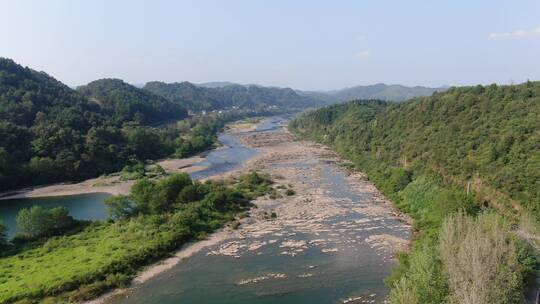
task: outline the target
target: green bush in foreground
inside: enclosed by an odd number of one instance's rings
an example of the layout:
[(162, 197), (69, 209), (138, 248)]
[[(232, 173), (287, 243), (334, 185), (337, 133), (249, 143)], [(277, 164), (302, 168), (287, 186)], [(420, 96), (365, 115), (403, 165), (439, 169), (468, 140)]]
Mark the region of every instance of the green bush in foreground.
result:
[(41, 237), (54, 235), (62, 233), (68, 228), (76, 224), (77, 221), (70, 216), (66, 207), (59, 207), (48, 209), (38, 206), (32, 206), (31, 208), (23, 209), (18, 213), (16, 218), (17, 228), (17, 234), (16, 238), (19, 240), (32, 240)]
[(509, 239), (510, 234), (509, 226), (500, 215), (492, 213), (482, 214), (475, 218), (460, 212), (452, 215), (447, 218), (442, 226), (439, 241), (439, 252), (447, 278), (449, 287), (448, 303), (521, 303), (523, 299), (523, 268), (518, 261), (518, 249), (516, 243)]
[[(252, 172), (248, 177), (242, 177), (238, 180), (218, 182), (194, 183), (183, 175), (174, 175), (158, 182), (141, 192), (136, 191), (127, 196), (115, 197), (108, 202), (109, 206), (114, 205), (115, 221), (104, 223), (92, 223), (78, 233), (50, 238), (42, 244), (27, 248), (21, 248), (16, 254), (0, 259), (0, 303), (12, 303), (19, 300), (34, 302), (46, 298), (53, 303), (79, 301), (92, 298), (111, 288), (127, 284), (139, 268), (165, 256), (192, 238), (201, 238), (235, 218), (235, 215), (247, 209), (253, 193), (244, 189), (270, 190), (268, 177)], [(162, 213), (152, 208), (147, 209), (150, 213), (134, 212), (130, 209), (118, 212), (127, 200), (130, 205), (141, 193), (150, 199), (162, 198), (168, 200)], [(196, 184), (201, 190), (202, 198), (186, 202), (183, 191)], [(265, 193), (257, 192), (260, 196)]]

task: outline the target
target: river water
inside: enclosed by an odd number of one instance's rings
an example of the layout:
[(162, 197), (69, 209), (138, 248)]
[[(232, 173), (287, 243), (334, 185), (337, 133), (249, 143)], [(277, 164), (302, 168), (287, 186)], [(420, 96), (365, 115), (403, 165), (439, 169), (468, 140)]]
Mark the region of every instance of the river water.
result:
[[(279, 303), (343, 303), (352, 298), (358, 299), (348, 303), (382, 303), (388, 291), (383, 282), (394, 263), (391, 254), (364, 241), (371, 235), (391, 235), (405, 239), (410, 237), (410, 231), (399, 224), (398, 219), (380, 217), (368, 219), (364, 213), (355, 211), (364, 207), (373, 199), (372, 194), (354, 190), (357, 185), (351, 183), (344, 172), (337, 169), (337, 165), (318, 159), (304, 159), (288, 165), (303, 170), (309, 170), (316, 166), (322, 173), (317, 177), (304, 174), (293, 177), (298, 182), (312, 187), (339, 202), (335, 207), (345, 211), (318, 222), (321, 229), (317, 230), (307, 227), (301, 228), (284, 225), (276, 232), (255, 237), (249, 236), (226, 240), (233, 243), (264, 244), (255, 250), (245, 250), (233, 256), (211, 254), (220, 250), (221, 243), (204, 249), (167, 271), (134, 288), (126, 295), (109, 301), (115, 304), (221, 303), (254, 304)], [(66, 206), (75, 218), (97, 220), (105, 218), (106, 214), (102, 201), (109, 195), (96, 193), (84, 195), (4, 201), (0, 201), (0, 218), (9, 228), (10, 237), (14, 234), (15, 216), (18, 210), (36, 204), (47, 207)], [(200, 179), (239, 168), (247, 160), (259, 154), (258, 149), (248, 148), (241, 143), (237, 134), (222, 133), (219, 137), (221, 147), (208, 153), (206, 160), (201, 163), (206, 169), (191, 173), (191, 178)], [(288, 116), (278, 116), (263, 120), (254, 132), (274, 132), (287, 120)], [(303, 242), (302, 249), (286, 248), (286, 244), (294, 244), (294, 242)], [(295, 254), (283, 254), (287, 249)]]
[(107, 217), (106, 210), (103, 201), (111, 195), (104, 193), (93, 193), (89, 194), (76, 195), (53, 197), (33, 198), (6, 200), (0, 200), (0, 219), (8, 229), (8, 237), (13, 237), (16, 232), (16, 216), (19, 211), (24, 208), (28, 208), (34, 205), (38, 205), (47, 208), (51, 208), (61, 206), (66, 207), (69, 211), (70, 215), (76, 219), (93, 220), (101, 220)]
[[(293, 224), (285, 219), (270, 229), (272, 233), (257, 233), (269, 227), (255, 229), (255, 235), (245, 234), (205, 248), (163, 273), (131, 289), (128, 294), (112, 299), (109, 303), (119, 304), (228, 303), (232, 304), (307, 303), (383, 303), (388, 291), (382, 280), (388, 276), (394, 263), (392, 253), (369, 243), (369, 237), (375, 235), (389, 235), (404, 239), (410, 238), (410, 229), (395, 217), (369, 216), (362, 212), (362, 208), (368, 209), (374, 200), (373, 193), (358, 191), (358, 185), (349, 180), (346, 173), (335, 164), (319, 159), (302, 159), (290, 164), (277, 164), (273, 166), (292, 166), (304, 173), (292, 177), (296, 182), (310, 187), (337, 202), (333, 208), (339, 211), (311, 225), (295, 225), (305, 220), (301, 218)], [(227, 147), (215, 150), (209, 154), (210, 169), (194, 175), (202, 178), (218, 172), (220, 168), (235, 169), (243, 162), (242, 157), (252, 157), (258, 153), (256, 149), (249, 149), (242, 145), (235, 135), (222, 136)], [(255, 132), (274, 132), (286, 118), (278, 117), (263, 121)], [(224, 248), (235, 247), (242, 248), (232, 254), (215, 254)], [(314, 168), (320, 171), (316, 176), (308, 174)], [(269, 207), (260, 206), (259, 210)], [(322, 206), (313, 204), (314, 208)]]
[[(90, 194), (51, 197), (4, 200), (0, 200), (0, 220), (8, 229), (7, 233), (10, 238), (16, 234), (16, 215), (22, 209), (37, 205), (47, 208), (62, 206), (67, 208), (72, 216), (77, 219), (92, 220), (101, 220), (106, 219), (107, 215), (106, 209), (103, 203), (106, 198), (111, 195), (103, 193), (92, 193)], [(195, 179), (200, 179), (239, 168), (246, 160), (256, 155), (257, 151), (244, 146), (239, 142), (238, 137), (225, 133), (219, 135), (219, 140), (221, 147), (208, 153), (206, 160), (195, 165), (205, 166), (207, 169), (191, 173), (191, 177)], [(257, 127), (257, 131), (267, 131), (275, 129), (287, 116), (277, 116), (262, 121)]]

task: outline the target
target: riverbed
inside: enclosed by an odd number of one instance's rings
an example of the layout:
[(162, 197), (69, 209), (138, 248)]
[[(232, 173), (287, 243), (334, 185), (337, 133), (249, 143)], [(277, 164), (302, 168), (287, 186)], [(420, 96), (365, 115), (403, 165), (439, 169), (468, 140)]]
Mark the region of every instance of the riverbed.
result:
[[(258, 199), (248, 218), (243, 219), (239, 229), (226, 229), (186, 256), (181, 249), (177, 259), (150, 268), (150, 273), (128, 290), (109, 300), (109, 303), (351, 303), (383, 303), (388, 291), (383, 281), (395, 263), (394, 254), (400, 250), (406, 250), (411, 233), (408, 219), (395, 210), (379, 191), (360, 174), (344, 169), (342, 160), (324, 146), (296, 140), (281, 125), (285, 119), (271, 118), (261, 122), (255, 131), (226, 134), (236, 150), (218, 149), (206, 159), (213, 161), (204, 164), (210, 169), (213, 163), (227, 170), (206, 170), (198, 178), (217, 178), (253, 170), (267, 172), (273, 176), (280, 197), (274, 198), (266, 197)], [(285, 189), (292, 189), (296, 194), (288, 196)]]

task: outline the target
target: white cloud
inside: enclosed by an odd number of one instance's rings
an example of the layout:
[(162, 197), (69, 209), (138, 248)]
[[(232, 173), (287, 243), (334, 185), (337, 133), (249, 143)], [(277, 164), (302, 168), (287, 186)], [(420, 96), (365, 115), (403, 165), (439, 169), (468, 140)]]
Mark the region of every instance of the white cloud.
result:
[(540, 27), (537, 28), (529, 30), (519, 30), (511, 32), (495, 33), (490, 33), (489, 35), (489, 39), (497, 40), (498, 39), (512, 39), (523, 38), (540, 37)]
[(358, 58), (365, 59), (369, 57), (370, 56), (370, 52), (368, 50), (364, 50), (364, 51), (359, 52), (354, 55)]

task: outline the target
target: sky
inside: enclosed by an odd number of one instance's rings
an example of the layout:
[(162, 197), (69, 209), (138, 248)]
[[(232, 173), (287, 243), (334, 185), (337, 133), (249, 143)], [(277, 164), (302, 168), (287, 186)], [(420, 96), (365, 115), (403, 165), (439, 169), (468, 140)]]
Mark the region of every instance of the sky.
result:
[(188, 81), (193, 82), (228, 81), (246, 84), (252, 83), (308, 90), (326, 90), (379, 83), (428, 86), (520, 83), (529, 80), (540, 80), (540, 0), (358, 0), (354, 1), (280, 0), (163, 1), (115, 0), (84, 1), (80, 0), (0, 0), (0, 57), (8, 57), (25, 66), (44, 71), (68, 85), (82, 85), (99, 78), (119, 78), (137, 84), (155, 80), (170, 82)]

